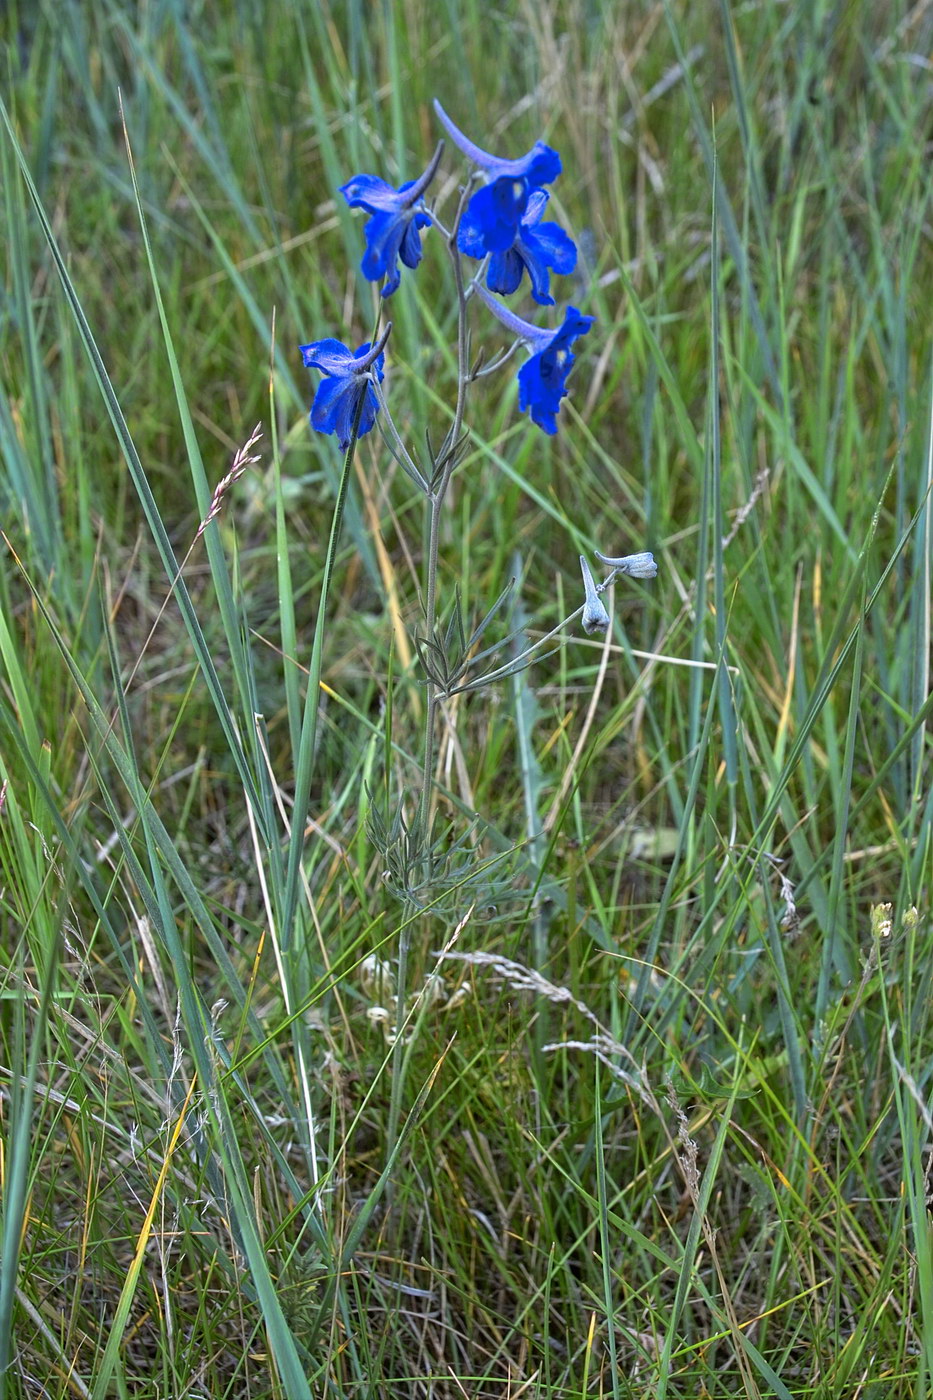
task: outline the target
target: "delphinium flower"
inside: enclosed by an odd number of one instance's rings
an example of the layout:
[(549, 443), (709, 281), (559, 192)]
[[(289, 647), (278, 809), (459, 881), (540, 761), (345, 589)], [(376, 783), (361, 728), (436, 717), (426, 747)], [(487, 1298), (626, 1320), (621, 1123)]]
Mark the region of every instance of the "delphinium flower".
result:
[(555, 435), (557, 430), (556, 416), (562, 398), (567, 394), (566, 381), (575, 362), (571, 347), (576, 340), (586, 334), (596, 319), (583, 314), (574, 306), (567, 307), (562, 324), (556, 331), (538, 327), (517, 316), (493, 297), (479, 284), (474, 289), (497, 318), (509, 331), (529, 346), (533, 353), (518, 371), (520, 412), (529, 409), (532, 420), (548, 434)]
[(458, 250), (478, 259), (492, 255), (486, 281), (491, 290), (505, 293), (517, 290), (524, 268), (528, 270), (535, 299), (541, 304), (553, 304), (548, 291), (548, 267), (559, 273), (571, 272), (576, 265), (576, 250), (569, 236), (554, 223), (539, 223), (548, 198), (540, 187), (555, 180), (562, 170), (559, 154), (540, 140), (526, 155), (513, 161), (496, 157), (476, 146), (456, 126), (435, 99), (434, 109), (455, 145), (485, 174), (488, 182), (473, 194), (460, 221), (457, 242)]
[(600, 596), (588, 563), (585, 556), (581, 555), (580, 562), (584, 585), (585, 599), (581, 620), (584, 631), (589, 635), (606, 632), (610, 625), (610, 616)]
[(305, 365), (319, 370), (325, 377), (317, 387), (310, 413), (311, 426), (318, 432), (336, 434), (341, 451), (349, 447), (358, 413), (359, 419), (356, 436), (361, 438), (373, 428), (379, 406), (372, 380), (382, 381), (384, 376), (384, 348), (391, 330), (390, 322), (376, 345), (363, 344), (354, 353), (336, 339), (322, 339), (299, 347)]
[(364, 276), (371, 281), (387, 278), (381, 294), (384, 298), (393, 294), (400, 282), (399, 258), (410, 269), (417, 268), (422, 256), (420, 230), (429, 226), (432, 221), (423, 204), (423, 196), (436, 172), (443, 149), (440, 142), (428, 167), (417, 180), (406, 182), (396, 189), (377, 176), (361, 173), (339, 188), (349, 206), (362, 208), (372, 215), (364, 227), (366, 249), (361, 265)]
[[(524, 271), (528, 272), (534, 300), (541, 305), (554, 305), (554, 299), (549, 292), (549, 269), (563, 276), (574, 271), (577, 257), (576, 248), (569, 236), (555, 222), (541, 222), (549, 197), (546, 191), (536, 189), (531, 192), (511, 246), (491, 255), (485, 282), (491, 291), (504, 295), (514, 293), (521, 283)], [(458, 249), (470, 256), (481, 260), (486, 254), (482, 225), (473, 216), (469, 205), (461, 220), (458, 238)]]
[(657, 576), (658, 568), (652, 552), (641, 552), (626, 556), (614, 557), (605, 555), (595, 549), (595, 554), (601, 563), (611, 568), (616, 572), (635, 578), (652, 578)]

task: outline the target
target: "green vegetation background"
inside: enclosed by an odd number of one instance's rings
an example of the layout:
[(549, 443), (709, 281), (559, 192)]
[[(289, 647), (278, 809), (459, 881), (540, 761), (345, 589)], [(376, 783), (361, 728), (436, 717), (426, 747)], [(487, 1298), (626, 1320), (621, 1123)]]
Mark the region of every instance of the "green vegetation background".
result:
[[(930, 666), (933, 16), (911, 3), (442, 3), (16, 4), (4, 4), (0, 346), (0, 1109), (3, 1133), (0, 1397), (789, 1397), (922, 1397), (933, 1382), (933, 1262), (928, 1205), (931, 1133)], [(421, 171), (436, 140), (432, 96), (484, 147), (515, 155), (543, 136), (564, 158), (552, 205), (581, 246), (580, 269), (558, 295), (595, 315), (552, 441), (518, 415), (512, 367), (479, 382), (442, 545), (441, 589), (478, 618), (515, 572), (521, 579), (503, 625), (541, 635), (580, 604), (579, 552), (655, 550), (659, 578), (616, 591), (608, 646), (575, 634), (523, 676), (454, 704), (439, 752), (437, 807), (507, 896), (471, 882), (414, 920), (405, 1053), (392, 1062), (393, 965), (402, 917), (365, 815), (374, 796), (403, 811), (417, 776), (419, 503), (376, 432), (359, 446), (330, 592), (321, 583), (341, 463), (333, 441), (310, 434), (300, 341), (369, 338), (377, 296), (360, 275), (361, 223), (334, 193), (359, 170), (399, 182)], [(415, 449), (451, 421), (454, 305), (439, 237), (427, 236), (423, 266), (395, 295), (389, 400)], [(199, 540), (213, 491), (258, 420), (258, 456)], [(441, 172), (448, 203), (463, 172), (449, 148)], [(288, 938), (289, 854), (303, 876)], [(320, 685), (305, 685), (319, 619)], [(494, 328), (476, 321), (475, 345), (503, 347)], [(304, 784), (310, 824), (291, 828)], [(402, 1127), (390, 1131), (393, 1073)]]

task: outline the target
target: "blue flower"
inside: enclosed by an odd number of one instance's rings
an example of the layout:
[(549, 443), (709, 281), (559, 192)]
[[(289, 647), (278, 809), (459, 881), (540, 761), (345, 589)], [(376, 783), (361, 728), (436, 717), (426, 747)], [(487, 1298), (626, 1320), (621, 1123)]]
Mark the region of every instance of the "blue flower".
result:
[(556, 332), (537, 327), (517, 316), (492, 296), (480, 285), (475, 285), (476, 292), (506, 328), (532, 348), (533, 353), (518, 372), (520, 411), (530, 410), (531, 419), (548, 434), (555, 435), (557, 430), (556, 417), (562, 398), (567, 394), (566, 381), (576, 359), (571, 348), (575, 340), (587, 334), (595, 319), (570, 306), (566, 309), (563, 324)]
[[(524, 156), (512, 161), (491, 155), (473, 144), (452, 122), (439, 102), (434, 100), (435, 111), (454, 143), (487, 177), (487, 183), (472, 196), (464, 215), (470, 229), (469, 238), (472, 247), (482, 250), (468, 255), (481, 257), (487, 254), (504, 253), (513, 247), (532, 191), (555, 180), (561, 171), (561, 161), (557, 152), (540, 141)], [(457, 237), (461, 251), (468, 251)]]
[(319, 370), (325, 376), (316, 391), (310, 413), (311, 426), (318, 432), (336, 434), (341, 450), (346, 451), (354, 434), (354, 427), (359, 413), (357, 438), (364, 436), (373, 427), (379, 407), (379, 401), (372, 380), (382, 381), (384, 377), (384, 349), (391, 327), (391, 322), (375, 346), (365, 343), (353, 352), (336, 339), (325, 339), (299, 347), (305, 365)]
[(563, 324), (519, 370), (519, 411), (529, 409), (532, 420), (548, 434), (557, 434), (556, 415), (559, 410), (561, 398), (567, 394), (566, 381), (576, 359), (570, 348), (577, 338), (587, 334), (596, 318), (581, 314), (577, 308), (570, 306), (566, 310)]
[[(554, 305), (554, 299), (549, 293), (549, 268), (560, 274), (570, 274), (576, 266), (577, 252), (573, 240), (554, 222), (541, 222), (549, 197), (544, 190), (533, 190), (529, 197), (512, 245), (504, 250), (492, 254), (487, 271), (486, 284), (492, 292), (507, 295), (517, 291), (526, 268), (531, 281), (533, 298), (539, 305)], [(461, 220), (457, 246), (470, 257), (481, 258), (487, 254), (482, 226), (474, 216), (472, 200)]]
[(424, 173), (415, 181), (406, 182), (397, 190), (379, 177), (366, 174), (357, 175), (340, 188), (349, 206), (363, 208), (372, 215), (363, 228), (367, 246), (361, 265), (364, 276), (372, 281), (388, 278), (382, 290), (382, 297), (390, 296), (398, 287), (400, 280), (399, 258), (410, 269), (417, 268), (422, 256), (420, 231), (433, 222), (422, 204), (422, 197), (437, 169), (443, 147), (441, 142)]

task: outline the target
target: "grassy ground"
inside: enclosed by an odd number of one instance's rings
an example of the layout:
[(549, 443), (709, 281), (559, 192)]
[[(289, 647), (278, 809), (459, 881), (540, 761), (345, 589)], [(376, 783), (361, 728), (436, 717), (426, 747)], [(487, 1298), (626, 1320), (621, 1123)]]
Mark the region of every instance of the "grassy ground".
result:
[[(928, 1208), (933, 1083), (930, 751), (932, 15), (925, 4), (527, 3), (171, 5), (4, 5), (3, 300), (0, 310), (0, 951), (0, 1110), (3, 1124), (0, 1400), (31, 1397), (811, 1397), (926, 1397), (933, 1382), (933, 1255)], [(433, 96), (485, 147), (515, 155), (543, 135), (564, 157), (554, 202), (584, 253), (567, 299), (594, 315), (553, 440), (518, 415), (512, 368), (481, 381), (441, 543), (440, 596), (479, 617), (515, 572), (521, 585), (495, 628), (541, 635), (580, 604), (579, 551), (656, 551), (658, 579), (617, 588), (607, 644), (574, 632), (530, 672), (454, 703), (439, 748), (434, 801), (462, 844), (469, 879), (418, 915), (390, 893), (368, 808), (412, 811), (424, 698), (414, 657), (424, 533), (416, 494), (375, 431), (359, 444), (333, 570), (324, 567), (342, 461), (333, 439), (311, 434), (300, 341), (369, 337), (377, 298), (358, 272), (362, 226), (334, 191), (361, 169), (398, 182), (421, 171), (437, 138)], [(438, 236), (392, 301), (391, 404), (412, 447), (441, 437), (452, 416), (454, 305)], [(213, 490), (258, 420), (257, 456), (199, 540)], [(441, 170), (449, 207), (461, 168), (448, 148)], [(406, 987), (392, 987), (406, 921)]]

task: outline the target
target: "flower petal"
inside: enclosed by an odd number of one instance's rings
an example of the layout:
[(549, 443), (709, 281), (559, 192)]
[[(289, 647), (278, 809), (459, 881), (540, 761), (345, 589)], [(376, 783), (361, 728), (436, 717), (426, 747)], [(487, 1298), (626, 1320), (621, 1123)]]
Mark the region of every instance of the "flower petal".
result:
[(399, 247), (406, 232), (406, 221), (395, 212), (375, 213), (364, 225), (364, 235), (366, 239), (366, 248), (361, 264), (362, 273), (368, 280), (376, 281), (388, 276), (393, 283), (393, 290), (398, 284), (400, 274), (396, 265)]
[(468, 231), (466, 240), (469, 245), (465, 247), (458, 232), (458, 248), (472, 256), (481, 257), (489, 253), (504, 251), (512, 246), (527, 203), (529, 188), (525, 180), (508, 176), (497, 179), (477, 190), (470, 200), (461, 225), (466, 221)]
[(337, 433), (341, 416), (345, 411), (345, 399), (354, 400), (356, 388), (354, 381), (346, 378), (325, 378), (318, 386), (311, 406), (310, 419), (312, 427), (317, 431), (323, 433)]
[(412, 270), (416, 268), (420, 262), (422, 255), (420, 230), (431, 225), (432, 220), (427, 213), (418, 212), (405, 229), (399, 251), (399, 255), (403, 263)]
[(516, 245), (505, 251), (492, 255), (487, 273), (487, 285), (492, 291), (502, 295), (507, 295), (516, 291), (521, 283), (525, 265)]
[(401, 193), (379, 177), (367, 174), (359, 174), (339, 188), (350, 208), (361, 207), (372, 213), (390, 213), (404, 207), (404, 200)]
[(345, 374), (353, 364), (354, 354), (344, 345), (335, 339), (329, 338), (299, 346), (304, 366), (316, 368), (329, 375)]
[(533, 188), (529, 196), (525, 213), (522, 221), (526, 228), (537, 225), (543, 215), (550, 197), (548, 192), (539, 188)]
[(532, 421), (550, 435), (557, 435), (556, 414), (559, 410), (560, 400), (567, 392), (562, 382), (549, 384), (542, 373), (540, 354), (530, 358), (518, 371), (519, 393), (519, 411), (529, 409)]
[(577, 339), (588, 333), (596, 318), (582, 313), (575, 307), (571, 305), (566, 309), (564, 321), (554, 337), (549, 348), (556, 352), (569, 347)]
[(569, 235), (554, 222), (544, 222), (530, 229), (522, 229), (519, 240), (532, 284), (535, 300), (541, 300), (537, 293), (540, 289), (548, 299), (541, 304), (553, 304), (548, 294), (548, 268), (559, 275), (566, 275), (575, 269), (577, 258), (576, 247)]
[[(360, 384), (362, 388), (363, 405), (357, 435), (359, 439), (364, 436), (373, 428), (379, 408), (379, 402), (372, 385), (368, 380), (361, 380)], [(338, 442), (341, 449), (346, 451), (352, 436), (354, 419), (359, 405), (359, 393), (351, 399), (348, 395), (346, 401), (346, 410), (341, 412), (338, 424)]]
[(468, 256), (481, 260), (486, 254), (482, 224), (474, 217), (469, 203), (462, 214), (458, 230), (457, 241), (458, 249)]
[(576, 264), (576, 248), (569, 236), (555, 223), (530, 221), (526, 213), (519, 230), (515, 245), (515, 251), (528, 272), (534, 300), (542, 305), (554, 305), (549, 289), (549, 268), (560, 274), (572, 271)]
[(328, 379), (319, 385), (311, 411), (311, 425), (319, 432), (336, 434), (340, 449), (346, 451), (352, 438), (354, 421), (362, 397), (363, 403), (357, 436), (361, 438), (373, 428), (379, 405), (373, 387), (364, 376), (352, 380)]

